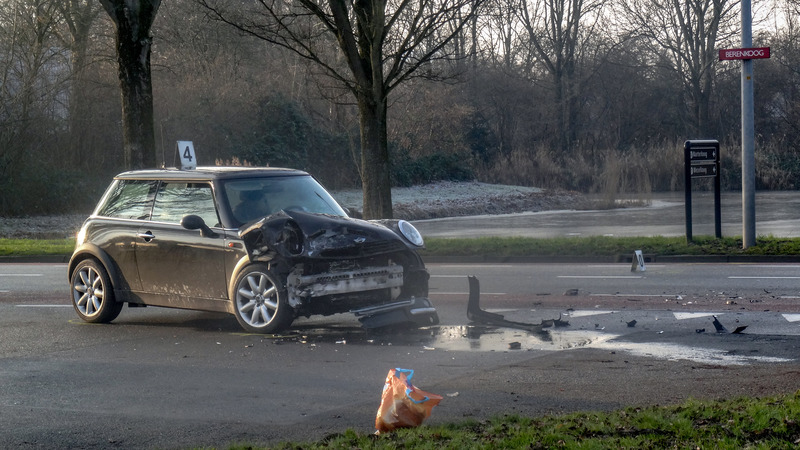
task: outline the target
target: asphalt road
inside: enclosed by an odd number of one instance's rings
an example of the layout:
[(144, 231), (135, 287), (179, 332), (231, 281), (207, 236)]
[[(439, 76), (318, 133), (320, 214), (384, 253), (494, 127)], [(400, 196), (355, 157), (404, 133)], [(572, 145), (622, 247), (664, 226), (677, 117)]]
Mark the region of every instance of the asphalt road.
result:
[[(431, 265), (433, 298), (441, 317), (441, 325), (424, 330), (366, 333), (351, 316), (302, 319), (284, 336), (261, 336), (242, 333), (233, 316), (156, 308), (126, 309), (112, 325), (92, 325), (81, 322), (69, 305), (64, 264), (0, 264), (0, 434), (5, 448), (178, 448), (226, 445), (233, 442), (274, 443), (289, 439), (314, 440), (349, 428), (371, 433), (383, 382), (390, 367), (415, 369), (414, 381), (420, 388), (446, 396), (434, 410), (430, 423), (486, 418), (509, 413), (529, 415), (681, 402), (686, 399), (789, 393), (800, 388), (800, 266), (785, 264), (650, 264), (644, 272), (632, 272), (627, 264)], [(569, 325), (533, 331), (470, 324), (466, 318), (467, 274), (481, 279), (481, 306), (509, 320), (536, 325), (558, 317)], [(729, 331), (747, 325), (743, 333), (715, 332), (713, 316)]]

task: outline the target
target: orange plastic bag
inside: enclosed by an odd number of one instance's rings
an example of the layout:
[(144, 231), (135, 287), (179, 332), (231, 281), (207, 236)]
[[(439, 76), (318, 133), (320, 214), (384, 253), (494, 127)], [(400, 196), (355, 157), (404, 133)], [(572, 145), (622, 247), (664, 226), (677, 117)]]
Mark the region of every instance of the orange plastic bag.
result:
[(442, 396), (422, 391), (411, 384), (410, 380), (415, 371), (399, 368), (389, 370), (382, 393), (381, 403), (377, 413), (375, 425), (378, 434), (400, 428), (407, 428), (419, 426), (422, 422), (430, 416), (432, 408), (442, 400)]

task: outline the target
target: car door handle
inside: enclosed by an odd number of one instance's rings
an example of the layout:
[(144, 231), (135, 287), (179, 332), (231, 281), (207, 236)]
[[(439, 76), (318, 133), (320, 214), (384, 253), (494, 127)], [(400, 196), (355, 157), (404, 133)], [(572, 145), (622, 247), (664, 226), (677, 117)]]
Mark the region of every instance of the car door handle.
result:
[(138, 237), (141, 238), (147, 242), (149, 242), (155, 238), (155, 236), (149, 231), (146, 232), (137, 234)]

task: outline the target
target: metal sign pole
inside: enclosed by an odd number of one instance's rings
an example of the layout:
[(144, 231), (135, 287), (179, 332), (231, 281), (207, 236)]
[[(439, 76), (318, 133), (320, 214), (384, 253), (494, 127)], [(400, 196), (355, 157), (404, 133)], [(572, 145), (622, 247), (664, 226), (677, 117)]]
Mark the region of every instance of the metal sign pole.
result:
[(685, 190), (685, 230), (687, 243), (692, 243), (693, 239), (692, 220), (692, 204), (691, 161), (690, 153), (691, 149), (691, 141), (686, 141), (684, 148), (684, 168)]
[[(742, 158), (742, 205), (743, 235), (743, 248), (754, 246), (756, 242), (755, 221), (755, 168), (754, 145), (754, 105), (753, 82), (753, 59), (743, 59), (741, 72)], [(742, 48), (752, 48), (752, 25), (751, 0), (741, 0), (742, 37)]]

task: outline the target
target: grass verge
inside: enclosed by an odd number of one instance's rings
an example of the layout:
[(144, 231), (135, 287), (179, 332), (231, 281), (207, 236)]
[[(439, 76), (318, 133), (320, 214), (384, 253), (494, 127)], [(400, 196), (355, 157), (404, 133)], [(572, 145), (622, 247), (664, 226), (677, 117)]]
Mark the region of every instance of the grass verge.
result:
[(593, 236), (589, 237), (555, 238), (543, 239), (519, 237), (454, 238), (426, 238), (426, 249), (422, 252), (423, 256), (463, 256), (490, 255), (496, 257), (555, 256), (610, 256), (630, 254), (635, 250), (641, 250), (645, 253), (665, 256), (682, 255), (800, 255), (800, 238), (759, 237), (755, 245), (743, 251), (741, 238), (724, 238), (718, 239), (707, 236), (695, 237), (692, 243), (687, 243), (685, 237), (615, 237)]
[[(381, 435), (363, 434), (351, 430), (311, 443), (284, 443), (268, 448), (281, 449), (320, 449), (325, 448), (394, 449), (399, 448), (438, 449), (597, 448), (635, 448), (796, 449), (800, 442), (800, 391), (793, 394), (759, 399), (744, 398), (722, 401), (702, 401), (690, 400), (680, 405), (665, 407), (630, 408), (606, 413), (592, 412), (531, 418), (507, 416), (479, 422), (475, 421), (439, 426), (424, 426)], [(240, 445), (230, 449), (254, 449), (259, 447)]]
[(0, 256), (32, 256), (55, 255), (67, 255), (71, 254), (75, 246), (75, 240), (71, 238), (67, 239), (0, 239)]
[[(664, 256), (681, 255), (770, 255), (795, 256), (800, 255), (800, 238), (759, 237), (755, 245), (743, 251), (741, 238), (728, 237), (719, 239), (708, 236), (695, 237), (693, 243), (687, 243), (685, 237), (615, 237), (594, 236), (588, 237), (553, 238), (543, 239), (519, 237), (449, 238), (426, 238), (426, 249), (421, 252), (423, 256), (486, 256), (495, 257), (604, 256), (629, 255), (635, 250), (641, 250), (645, 253)], [(73, 250), (75, 243), (74, 239), (55, 239), (47, 240), (25, 239), (0, 239), (0, 256), (70, 255)]]

